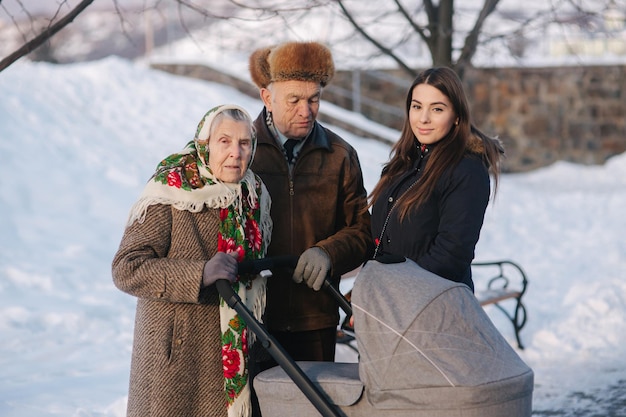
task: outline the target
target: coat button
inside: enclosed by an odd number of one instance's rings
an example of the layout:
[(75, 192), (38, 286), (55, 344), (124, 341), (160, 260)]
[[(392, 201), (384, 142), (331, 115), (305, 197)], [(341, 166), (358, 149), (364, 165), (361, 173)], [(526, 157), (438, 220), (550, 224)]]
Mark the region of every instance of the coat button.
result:
[(393, 197), (390, 196), (388, 199), (389, 204), (390, 203), (393, 202)]
[(182, 345), (183, 341), (183, 340), (179, 338), (178, 340), (177, 338), (175, 342), (178, 346)]

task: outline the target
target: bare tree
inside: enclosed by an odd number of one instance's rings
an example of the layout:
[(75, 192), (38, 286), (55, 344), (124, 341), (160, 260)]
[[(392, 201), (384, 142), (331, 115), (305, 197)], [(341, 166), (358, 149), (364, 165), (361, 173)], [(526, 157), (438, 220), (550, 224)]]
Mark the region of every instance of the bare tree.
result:
[[(59, 0), (45, 4), (45, 2), (27, 4), (25, 0), (0, 1), (0, 28), (11, 32), (3, 38), (11, 40), (3, 46), (0, 38), (0, 49), (5, 56), (0, 55), (0, 72), (27, 55), (33, 60), (61, 63), (83, 60), (97, 59), (113, 54), (128, 58), (134, 58), (149, 51), (153, 39), (149, 39), (148, 28), (144, 29), (142, 24), (156, 16), (166, 28), (160, 28), (159, 45), (176, 38), (171, 36), (171, 26), (177, 26), (176, 37), (185, 36), (193, 38), (192, 31), (210, 21), (233, 19), (232, 9), (236, 7), (227, 0), (215, 1), (201, 0), (197, 6), (194, 1), (180, 0), (109, 0), (108, 6), (102, 2), (98, 3), (98, 9), (89, 8), (95, 0)], [(105, 19), (107, 27), (102, 29), (110, 32), (106, 39), (98, 38), (98, 31), (93, 31), (93, 20), (70, 25), (77, 17), (88, 10), (108, 15)], [(69, 41), (74, 44), (81, 44), (81, 52), (73, 52), (64, 45)], [(115, 16), (116, 22), (111, 22), (108, 16)], [(89, 32), (96, 32), (94, 36), (90, 36)], [(65, 55), (60, 60), (57, 55)], [(15, 49), (10, 49), (15, 43)], [(176, 25), (170, 23), (175, 20)]]
[[(453, 67), (462, 77), (466, 68), (471, 67), (478, 52), (507, 49), (512, 59), (522, 59), (532, 39), (541, 38), (547, 26), (578, 27), (596, 36), (600, 28), (593, 22), (609, 10), (626, 10), (626, 0), (524, 0), (534, 7), (522, 7), (508, 0), (475, 0), (471, 1), (437, 0), (227, 0), (141, 0), (141, 12), (155, 11), (164, 18), (176, 19), (189, 37), (193, 38), (192, 31), (187, 24), (190, 14), (212, 21), (230, 21), (237, 26), (262, 22), (267, 31), (263, 33), (256, 29), (249, 31), (247, 45), (258, 45), (278, 32), (286, 38), (311, 37), (326, 32), (326, 42), (343, 55), (353, 54), (359, 57), (361, 64), (371, 60), (385, 58), (413, 77), (417, 67), (427, 65), (444, 65)], [(0, 71), (47, 42), (59, 31), (85, 10), (94, 0), (83, 0), (68, 13), (60, 18), (62, 6), (68, 7), (68, 0), (59, 0), (57, 13), (48, 20), (49, 24), (32, 39), (26, 39), (23, 45), (0, 62)], [(319, 26), (303, 28), (308, 17), (313, 11), (324, 11), (329, 20), (342, 27), (339, 34), (334, 34), (329, 22), (315, 23)], [(122, 11), (118, 7), (118, 0), (112, 0), (120, 18), (121, 32), (125, 32), (125, 23)], [(343, 30), (346, 26), (353, 29), (347, 32)]]
[[(472, 2), (463, 1), (457, 3), (453, 0), (377, 0), (374, 14), (363, 13), (364, 2), (356, 0), (337, 0), (332, 2), (360, 36), (375, 47), (377, 52), (388, 57), (411, 76), (415, 75), (415, 66), (407, 55), (402, 53), (402, 46), (423, 42), (428, 47), (432, 65), (444, 65), (454, 68), (462, 77), (466, 68), (470, 67), (478, 50), (498, 41), (508, 48), (512, 57), (522, 58), (527, 41), (525, 35), (534, 32), (536, 37), (541, 37), (550, 24), (584, 29), (590, 20), (602, 20), (608, 10), (626, 10), (626, 3), (622, 0), (554, 0), (534, 3), (533, 7), (521, 7), (517, 4), (497, 10), (505, 2), (500, 0), (476, 0)], [(497, 25), (485, 25), (493, 14), (498, 14)], [(391, 30), (380, 30), (385, 21), (394, 26), (396, 34)], [(593, 30), (594, 36), (609, 35), (596, 26)]]
[(79, 4), (74, 7), (69, 13), (57, 20), (56, 18), (62, 9), (63, 2), (59, 5), (56, 13), (50, 21), (50, 25), (46, 27), (38, 34), (33, 38), (27, 41), (19, 48), (14, 52), (0, 61), (0, 72), (19, 59), (45, 44), (57, 33), (69, 24), (89, 6), (95, 0), (82, 0)]
[[(508, 50), (512, 59), (521, 59), (533, 38), (537, 43), (544, 37), (548, 26), (560, 26), (564, 34), (571, 28), (581, 30), (590, 36), (611, 36), (599, 27), (590, 28), (589, 21), (602, 21), (607, 10), (626, 10), (626, 2), (622, 0), (555, 0), (541, 1), (527, 0), (523, 8), (516, 2), (501, 0), (476, 0), (470, 1), (438, 0), (379, 0), (375, 1), (351, 0), (262, 0), (252, 1), (228, 0), (235, 6), (244, 11), (256, 13), (255, 17), (266, 19), (280, 19), (281, 25), (289, 27), (295, 34), (308, 13), (315, 9), (332, 10), (353, 28), (353, 33), (336, 37), (329, 41), (335, 49), (344, 44), (343, 52), (354, 52), (356, 45), (368, 44), (371, 48), (368, 57), (386, 57), (410, 76), (414, 76), (416, 71), (415, 52), (421, 44), (426, 46), (431, 65), (443, 65), (453, 67), (462, 77), (466, 68), (471, 67), (477, 52), (491, 49)], [(182, 5), (189, 5), (188, 0), (175, 0)], [(263, 38), (256, 33), (257, 40)], [(276, 23), (271, 30), (280, 26)]]

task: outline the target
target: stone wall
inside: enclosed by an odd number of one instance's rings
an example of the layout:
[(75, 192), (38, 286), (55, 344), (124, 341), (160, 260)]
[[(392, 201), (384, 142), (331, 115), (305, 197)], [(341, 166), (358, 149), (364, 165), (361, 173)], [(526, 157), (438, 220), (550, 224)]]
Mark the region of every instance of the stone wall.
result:
[[(517, 172), (530, 170), (562, 160), (585, 164), (602, 164), (610, 157), (626, 151), (626, 66), (580, 66), (552, 68), (520, 68), (468, 69), (464, 81), (475, 124), (487, 134), (499, 136), (506, 148), (507, 158), (502, 168), (506, 171)], [(391, 75), (405, 81), (403, 86), (399, 82), (369, 76), (365, 73), (359, 74), (362, 94), (372, 100), (379, 100), (403, 109), (407, 90), (412, 80), (397, 70)], [(361, 103), (361, 110), (366, 116), (388, 126), (400, 129), (405, 118), (401, 115), (382, 112), (374, 106)], [(354, 76), (353, 72), (339, 72), (331, 85), (349, 86)], [(333, 98), (332, 88), (328, 88), (324, 95), (324, 100), (337, 101), (348, 108), (354, 104), (345, 97)]]
[(488, 69), (473, 70), (466, 79), (474, 117), (478, 125), (486, 131), (497, 133), (506, 145), (510, 169), (520, 171), (546, 165), (558, 160), (587, 164), (602, 164), (607, 158), (626, 151), (626, 66), (598, 66), (594, 67), (529, 68)]

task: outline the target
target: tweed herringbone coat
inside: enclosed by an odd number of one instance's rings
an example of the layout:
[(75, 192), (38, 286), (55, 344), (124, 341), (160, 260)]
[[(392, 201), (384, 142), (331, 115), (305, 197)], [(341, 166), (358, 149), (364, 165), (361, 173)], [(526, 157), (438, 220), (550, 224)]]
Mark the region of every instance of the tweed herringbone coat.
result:
[(217, 293), (214, 284), (201, 290), (204, 263), (217, 252), (217, 233), (219, 225), (219, 209), (203, 209), (199, 214), (176, 209), (168, 205), (157, 204), (149, 207), (144, 223), (135, 222), (127, 228), (112, 264), (113, 281), (119, 289), (138, 298), (135, 322), (128, 405), (128, 417), (222, 417), (227, 415), (220, 337), (220, 319)]

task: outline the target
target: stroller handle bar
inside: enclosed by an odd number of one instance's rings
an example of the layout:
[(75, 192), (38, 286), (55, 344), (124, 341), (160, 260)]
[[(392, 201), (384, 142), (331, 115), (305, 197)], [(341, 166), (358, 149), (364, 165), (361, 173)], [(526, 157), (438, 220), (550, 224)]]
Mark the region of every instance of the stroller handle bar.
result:
[(346, 314), (349, 318), (353, 313), (350, 302), (345, 298), (337, 288), (332, 285), (328, 279), (324, 279), (323, 288), (331, 294), (340, 307)]
[(295, 268), (297, 264), (299, 257), (294, 255), (285, 255), (283, 256), (269, 257), (258, 259), (248, 259), (241, 261), (238, 265), (238, 271), (240, 274), (245, 273), (256, 274), (264, 270), (268, 270), (279, 267), (288, 267)]
[(237, 312), (256, 335), (261, 344), (267, 351), (285, 371), (323, 417), (341, 417), (337, 410), (329, 401), (319, 388), (315, 385), (274, 338), (254, 317), (250, 311), (242, 302), (241, 298), (234, 291), (229, 281), (224, 279), (218, 279), (215, 283), (217, 290), (226, 303)]
[[(285, 255), (283, 256), (269, 257), (258, 259), (249, 259), (241, 261), (238, 265), (238, 271), (240, 274), (245, 273), (257, 274), (265, 270), (271, 270), (272, 268), (285, 267), (295, 268), (297, 264), (299, 257), (294, 255)], [(352, 309), (350, 304), (337, 288), (333, 286), (327, 277), (324, 281), (322, 288), (323, 288), (331, 294), (340, 307), (346, 313), (347, 317), (352, 315)]]

